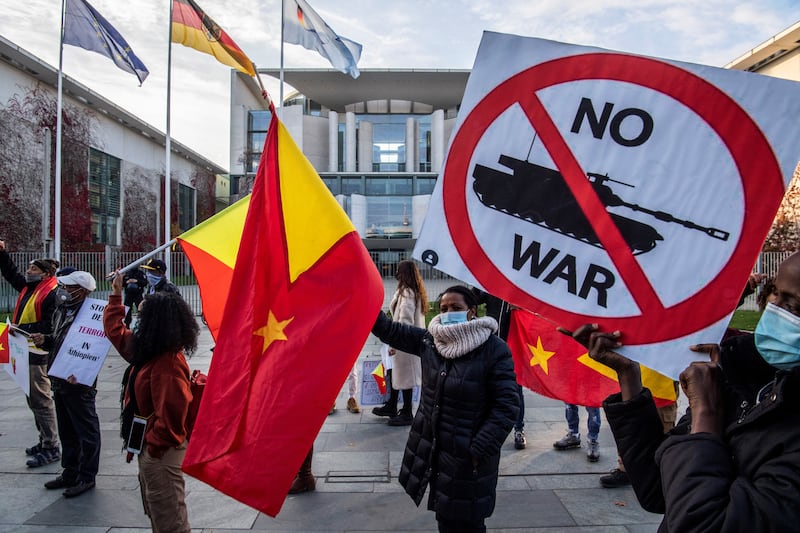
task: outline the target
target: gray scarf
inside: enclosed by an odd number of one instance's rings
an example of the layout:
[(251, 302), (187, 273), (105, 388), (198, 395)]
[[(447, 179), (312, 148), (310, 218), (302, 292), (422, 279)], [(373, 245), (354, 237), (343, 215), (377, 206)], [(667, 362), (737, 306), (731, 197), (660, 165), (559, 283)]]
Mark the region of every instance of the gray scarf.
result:
[(444, 358), (453, 359), (460, 357), (474, 350), (486, 342), (490, 335), (498, 329), (497, 321), (493, 318), (488, 316), (474, 319), (460, 324), (442, 325), (440, 315), (436, 315), (430, 322), (428, 329), (434, 340), (435, 347)]

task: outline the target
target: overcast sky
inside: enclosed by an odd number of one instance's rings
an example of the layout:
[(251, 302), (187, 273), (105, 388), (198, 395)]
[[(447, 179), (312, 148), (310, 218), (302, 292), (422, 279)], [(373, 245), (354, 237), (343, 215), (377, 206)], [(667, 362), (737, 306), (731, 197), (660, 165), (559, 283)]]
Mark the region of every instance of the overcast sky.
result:
[[(795, 0), (732, 1), (728, 0), (538, 0), (308, 0), (336, 32), (363, 45), (360, 68), (471, 68), (483, 29), (717, 66), (722, 66), (800, 20), (800, 4)], [(118, 29), (151, 73), (141, 88), (136, 77), (119, 69), (107, 58), (69, 45), (64, 48), (64, 72), (164, 132), (165, 127), (169, 0), (90, 0), (91, 4)], [(172, 106), (172, 137), (228, 170), (230, 69), (207, 55), (179, 45), (173, 45)], [(198, 4), (236, 41), (258, 67), (278, 68), (280, 60), (280, 0), (198, 0)], [(57, 67), (61, 0), (0, 0), (0, 35), (52, 65)], [(329, 68), (326, 59), (297, 45), (285, 45), (285, 67)], [(265, 76), (264, 83), (277, 100), (278, 81)]]

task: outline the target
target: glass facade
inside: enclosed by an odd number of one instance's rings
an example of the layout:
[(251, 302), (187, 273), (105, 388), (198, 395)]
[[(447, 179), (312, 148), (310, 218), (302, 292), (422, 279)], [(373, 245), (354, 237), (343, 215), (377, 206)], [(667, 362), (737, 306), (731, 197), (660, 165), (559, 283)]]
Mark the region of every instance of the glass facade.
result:
[(182, 184), (178, 184), (178, 223), (181, 231), (185, 231), (193, 227), (196, 223), (196, 190), (189, 186)]
[(121, 180), (121, 160), (90, 147), (89, 162), (89, 201), (91, 212), (92, 237), (94, 242), (115, 246), (119, 245), (118, 228), (120, 216)]
[[(372, 172), (417, 172), (418, 168), (408, 168), (406, 141), (406, 123), (408, 118), (413, 118), (418, 125), (418, 146), (419, 171), (430, 171), (431, 115), (403, 114), (356, 114), (357, 129), (362, 120), (371, 123), (373, 127)], [(344, 150), (344, 145), (340, 136), (340, 153)], [(340, 164), (340, 170), (346, 167)]]
[[(314, 160), (321, 178), (333, 195), (337, 196), (347, 214), (367, 242), (374, 259), (385, 275), (393, 275), (399, 260), (410, 258), (413, 239), (420, 228), (414, 228), (414, 209), (424, 209), (428, 203), (423, 199), (419, 200), (414, 197), (431, 196), (438, 176), (431, 172), (432, 108), (421, 114), (410, 102), (400, 103), (392, 101), (390, 105), (371, 108), (367, 104), (355, 109), (355, 130), (356, 150), (348, 146), (346, 114), (340, 113), (336, 133), (336, 153), (330, 155), (336, 158), (336, 172), (324, 172), (329, 168), (324, 158)], [(257, 168), (270, 118), (269, 111), (251, 111), (248, 126), (246, 173), (252, 176)], [(286, 105), (303, 105), (303, 116), (313, 115), (325, 117), (321, 109), (304, 98), (294, 98)], [(407, 123), (410, 118), (414, 120), (414, 157), (410, 159), (407, 147)], [(371, 150), (359, 149), (359, 142), (364, 139), (362, 125), (369, 122), (372, 131)], [(358, 168), (360, 164), (367, 163), (368, 172), (348, 172), (348, 147), (357, 161), (349, 161), (351, 168)], [(359, 162), (358, 158), (370, 153), (371, 162)], [(315, 147), (321, 141), (314, 138)], [(417, 223), (421, 213), (416, 213)], [(325, 150), (320, 144), (317, 150)]]
[(262, 153), (271, 116), (270, 111), (249, 111), (248, 118), (247, 147), (244, 156), (244, 168), (247, 173), (255, 173), (257, 169)]

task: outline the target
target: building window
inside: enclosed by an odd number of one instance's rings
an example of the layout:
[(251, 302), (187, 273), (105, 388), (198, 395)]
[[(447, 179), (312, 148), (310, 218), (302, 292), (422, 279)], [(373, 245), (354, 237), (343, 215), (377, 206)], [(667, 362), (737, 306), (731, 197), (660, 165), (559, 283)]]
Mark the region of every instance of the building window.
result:
[(262, 153), (271, 117), (271, 111), (249, 111), (248, 116), (247, 147), (244, 156), (245, 173), (255, 173), (257, 169)]
[(346, 124), (339, 122), (337, 135), (338, 139), (337, 143), (338, 149), (338, 166), (337, 168), (339, 172), (344, 172), (346, 167)]
[(181, 232), (185, 231), (193, 227), (196, 223), (196, 192), (194, 188), (182, 184), (178, 184), (178, 224)]
[(431, 116), (427, 115), (419, 119), (418, 155), (419, 171), (424, 172), (431, 172)]
[(91, 212), (91, 221), (93, 242), (115, 246), (119, 244), (118, 229), (120, 214), (121, 182), (121, 160), (90, 147), (89, 176), (89, 201)]

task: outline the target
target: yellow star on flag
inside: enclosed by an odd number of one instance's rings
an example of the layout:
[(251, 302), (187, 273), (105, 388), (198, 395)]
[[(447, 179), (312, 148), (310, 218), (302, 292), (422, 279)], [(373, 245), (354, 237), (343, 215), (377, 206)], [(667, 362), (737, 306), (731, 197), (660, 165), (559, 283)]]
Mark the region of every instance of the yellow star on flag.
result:
[(268, 348), (274, 341), (283, 340), (288, 340), (284, 332), (285, 327), (295, 318), (293, 317), (280, 321), (278, 320), (270, 309), (268, 316), (267, 324), (254, 332), (254, 335), (263, 337), (262, 355), (266, 352)]
[(532, 358), (530, 360), (530, 365), (531, 367), (539, 365), (546, 374), (549, 374), (548, 367), (548, 360), (555, 355), (555, 352), (545, 350), (542, 344), (541, 337), (537, 336), (537, 345), (535, 346), (528, 344), (528, 347), (532, 354)]

